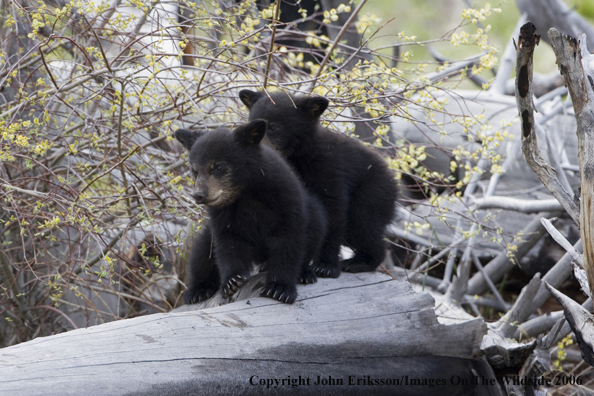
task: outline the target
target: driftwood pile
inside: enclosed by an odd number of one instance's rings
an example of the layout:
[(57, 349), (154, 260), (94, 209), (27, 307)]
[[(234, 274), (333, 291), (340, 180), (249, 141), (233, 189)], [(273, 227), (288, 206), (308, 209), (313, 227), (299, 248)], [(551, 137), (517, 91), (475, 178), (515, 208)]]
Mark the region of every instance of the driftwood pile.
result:
[[(418, 251), (408, 276), (410, 280), (434, 288), (453, 304), (467, 305), (478, 315), (481, 305), (505, 313), (501, 319), (489, 325), (489, 331), (481, 346), (486, 358), (496, 372), (515, 370), (533, 382), (516, 388), (505, 383), (507, 391), (530, 392), (543, 384), (537, 381), (551, 374), (551, 351), (556, 358), (556, 345), (572, 331), (582, 356), (566, 354), (567, 361), (594, 363), (594, 325), (591, 292), (594, 283), (593, 211), (593, 139), (590, 135), (594, 124), (594, 56), (589, 53), (585, 34), (575, 38), (550, 29), (547, 38), (554, 50), (559, 68), (568, 88), (559, 87), (535, 99), (532, 65), (533, 50), (540, 40), (533, 24), (529, 22), (518, 26), (517, 38), (508, 47), (492, 88), (483, 96), (457, 92), (470, 104), (472, 115), (482, 108), (489, 122), (498, 123), (500, 119), (519, 114), (519, 122), (514, 132), (517, 138), (501, 148), (505, 173), (483, 181), (479, 174), (471, 181), (460, 200), (446, 205), (450, 216), (445, 223), (433, 220), (433, 206), (414, 205), (404, 210), (399, 224), (392, 229), (394, 236), (402, 237)], [(524, 273), (532, 277), (510, 309), (497, 286), (514, 267), (509, 253), (496, 246), (487, 234), (475, 233), (479, 224), (486, 229), (503, 224), (502, 229), (522, 235), (512, 254)], [(404, 131), (407, 139), (423, 144), (456, 148), (465, 139), (449, 133), (446, 141), (430, 130), (415, 125)], [(577, 281), (583, 292), (577, 302), (556, 290), (571, 279)], [(516, 99), (505, 95), (505, 81), (511, 70), (506, 68), (516, 58)], [(430, 222), (429, 230), (413, 235), (401, 232), (406, 224)], [(552, 295), (564, 310), (540, 316), (542, 306)], [(429, 276), (440, 263), (446, 265), (439, 278)], [(481, 158), (476, 166), (483, 170), (488, 169), (490, 163)], [(563, 255), (553, 251), (552, 245), (562, 247)], [(547, 265), (543, 251), (551, 253), (546, 260), (555, 259)], [(469, 237), (464, 238), (459, 230), (468, 230)], [(429, 164), (443, 169), (447, 163), (442, 161), (441, 165)], [(514, 342), (527, 339), (533, 339), (527, 343)], [(453, 268), (457, 260), (458, 266), (456, 275)], [(439, 156), (433, 156), (433, 162), (439, 162)]]

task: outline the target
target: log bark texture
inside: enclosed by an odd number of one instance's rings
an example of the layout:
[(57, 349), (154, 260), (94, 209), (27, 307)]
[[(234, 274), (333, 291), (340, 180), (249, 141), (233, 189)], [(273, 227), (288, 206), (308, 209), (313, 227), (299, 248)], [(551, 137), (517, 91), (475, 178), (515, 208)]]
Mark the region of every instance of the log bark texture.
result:
[[(291, 386), (268, 387), (259, 384), (259, 380), (309, 377), (312, 385), (294, 389), (297, 394), (382, 394), (391, 393), (416, 395), (445, 394), (474, 394), (474, 386), (453, 386), (449, 379), (455, 375), (473, 381), (472, 368), (480, 354), (479, 345), (486, 331), (486, 324), (479, 319), (445, 325), (438, 323), (432, 297), (425, 293), (415, 293), (409, 284), (379, 273), (361, 274), (343, 274), (338, 280), (321, 278), (317, 284), (299, 287), (299, 298), (295, 304), (287, 305), (259, 297), (253, 297), (222, 306), (199, 310), (194, 305), (166, 314), (157, 314), (114, 322), (38, 339), (0, 350), (0, 394), (5, 395), (139, 395), (284, 394)], [(434, 387), (402, 386), (364, 386), (348, 385), (349, 376), (360, 379), (367, 375), (377, 379), (432, 378), (447, 378), (447, 385)], [(318, 376), (344, 380), (342, 385), (314, 386)]]
[(573, 104), (577, 124), (578, 152), (581, 188), (580, 203), (580, 229), (583, 246), (583, 252), (584, 268), (587, 274), (590, 291), (594, 290), (594, 102), (594, 55), (590, 54), (587, 48), (585, 35), (581, 35), (578, 41), (570, 36), (560, 34), (557, 30), (551, 29), (548, 34), (549, 38), (557, 59), (557, 63), (561, 72), (565, 79)]
[(565, 316), (575, 336), (583, 358), (589, 365), (594, 366), (594, 326), (592, 326), (594, 320), (594, 316), (576, 302), (558, 291), (550, 285), (545, 284), (550, 293), (554, 296), (557, 301), (563, 308)]

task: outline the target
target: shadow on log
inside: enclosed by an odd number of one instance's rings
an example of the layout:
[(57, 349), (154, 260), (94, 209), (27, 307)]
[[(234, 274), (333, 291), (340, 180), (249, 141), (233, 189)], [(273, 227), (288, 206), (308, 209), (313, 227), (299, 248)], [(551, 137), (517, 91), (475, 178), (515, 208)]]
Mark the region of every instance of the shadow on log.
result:
[[(167, 314), (157, 314), (114, 322), (42, 338), (0, 350), (0, 395), (89, 395), (280, 394), (293, 387), (298, 394), (332, 394), (467, 395), (477, 391), (474, 371), (480, 373), (480, 342), (486, 332), (486, 326), (482, 319), (451, 321), (446, 325), (439, 322), (434, 310), (434, 300), (429, 294), (413, 292), (410, 284), (380, 273), (344, 274), (337, 280), (320, 279), (316, 285), (299, 286), (299, 297), (295, 304), (287, 305), (256, 296), (222, 306), (204, 309), (196, 306), (187, 306)], [(259, 274), (252, 282), (252, 292), (256, 294)]]

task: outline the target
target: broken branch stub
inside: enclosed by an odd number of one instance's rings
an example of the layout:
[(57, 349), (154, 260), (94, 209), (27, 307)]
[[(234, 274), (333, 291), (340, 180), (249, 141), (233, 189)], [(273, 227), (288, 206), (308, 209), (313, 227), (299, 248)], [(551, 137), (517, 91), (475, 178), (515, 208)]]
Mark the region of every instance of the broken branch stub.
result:
[(509, 312), (500, 319), (493, 327), (493, 329), (506, 338), (512, 337), (516, 330), (518, 324), (524, 322), (530, 315), (532, 302), (538, 291), (541, 283), (540, 275), (538, 272), (524, 289), (523, 287), (520, 295)]
[(533, 55), (535, 46), (539, 44), (540, 36), (535, 33), (536, 27), (529, 21), (521, 27), (518, 42), (518, 49), (516, 67), (516, 100), (521, 121), (522, 137), (522, 151), (526, 161), (546, 187), (559, 202), (577, 224), (580, 225), (579, 208), (570, 195), (563, 187), (556, 175), (555, 171), (543, 158), (537, 144), (535, 129), (533, 94), (532, 80), (533, 76)]
[(583, 254), (584, 266), (588, 279), (590, 290), (594, 290), (594, 103), (589, 99), (594, 97), (594, 57), (587, 49), (585, 35), (581, 35), (579, 40), (567, 35), (563, 35), (554, 29), (550, 29), (548, 35), (557, 59), (557, 63), (562, 74), (565, 79), (573, 104), (577, 126), (578, 148), (578, 155), (580, 171), (581, 192), (580, 199), (580, 230), (584, 253)]
[(583, 358), (590, 365), (594, 366), (594, 326), (592, 326), (594, 318), (589, 312), (577, 303), (552, 287), (545, 282), (545, 286), (563, 308), (565, 316), (571, 328), (574, 333)]

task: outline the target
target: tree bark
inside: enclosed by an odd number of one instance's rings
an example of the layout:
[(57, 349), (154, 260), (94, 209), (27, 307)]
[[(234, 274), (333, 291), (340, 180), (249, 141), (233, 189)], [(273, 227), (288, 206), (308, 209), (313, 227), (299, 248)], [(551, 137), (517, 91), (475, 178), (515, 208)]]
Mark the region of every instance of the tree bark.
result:
[(579, 41), (570, 36), (560, 34), (557, 30), (551, 29), (548, 34), (550, 40), (557, 59), (557, 63), (561, 72), (565, 79), (573, 104), (577, 125), (578, 149), (578, 155), (580, 171), (581, 191), (580, 200), (580, 220), (579, 224), (583, 249), (584, 268), (587, 274), (590, 291), (594, 290), (594, 102), (590, 99), (594, 99), (594, 71), (591, 66), (594, 61), (594, 56), (588, 52), (585, 35), (581, 35)]
[(537, 126), (534, 117), (534, 105), (533, 101), (534, 95), (532, 83), (533, 71), (533, 55), (535, 47), (540, 42), (540, 36), (535, 33), (536, 27), (529, 21), (520, 30), (516, 68), (516, 100), (521, 121), (522, 139), (522, 150), (525, 160), (534, 171), (545, 186), (559, 202), (577, 224), (580, 225), (580, 210), (569, 192), (565, 190), (558, 178), (555, 171), (543, 158), (537, 144), (536, 131)]

